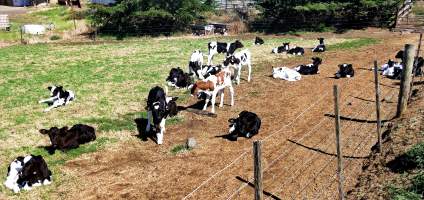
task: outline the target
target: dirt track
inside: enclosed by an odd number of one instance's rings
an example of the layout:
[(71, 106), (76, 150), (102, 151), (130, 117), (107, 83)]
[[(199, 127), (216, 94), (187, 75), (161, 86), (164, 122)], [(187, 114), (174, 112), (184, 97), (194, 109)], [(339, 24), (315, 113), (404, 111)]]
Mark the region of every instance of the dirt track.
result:
[[(158, 146), (152, 140), (144, 141), (136, 139), (121, 143), (116, 147), (92, 154), (85, 155), (78, 159), (66, 163), (64, 172), (76, 177), (79, 183), (70, 187), (65, 182), (55, 194), (63, 198), (102, 199), (182, 199), (205, 180), (230, 163), (245, 151), (244, 156), (194, 193), (191, 199), (224, 199), (245, 183), (239, 179), (249, 180), (253, 174), (251, 150), (252, 140), (240, 138), (236, 143), (215, 136), (222, 135), (228, 131), (228, 118), (234, 117), (243, 110), (255, 111), (262, 119), (262, 127), (259, 135), (253, 138), (257, 140), (268, 138), (263, 143), (263, 160), (265, 168), (280, 155), (283, 155), (264, 174), (264, 190), (281, 199), (288, 199), (292, 194), (294, 199), (305, 197), (313, 199), (333, 199), (336, 194), (336, 181), (330, 181), (335, 173), (335, 159), (317, 176), (328, 160), (333, 159), (335, 151), (334, 138), (334, 119), (323, 115), (332, 113), (333, 108), (332, 98), (332, 85), (338, 83), (341, 87), (342, 115), (351, 118), (372, 120), (374, 109), (374, 94), (373, 73), (368, 70), (376, 57), (380, 64), (393, 56), (406, 43), (416, 43), (417, 35), (401, 35), (378, 30), (368, 30), (364, 32), (347, 33), (335, 37), (375, 37), (384, 40), (379, 44), (353, 50), (333, 51), (322, 54), (323, 64), (320, 68), (320, 74), (315, 76), (303, 76), (300, 82), (288, 82), (269, 78), (271, 66), (294, 66), (301, 63), (309, 63), (312, 55), (309, 51), (303, 59), (291, 59), (281, 63), (266, 61), (254, 66), (253, 82), (242, 81), (240, 86), (236, 86), (235, 107), (217, 108), (218, 118), (210, 118), (185, 112), (186, 122), (173, 126), (168, 126), (163, 146)], [(358, 171), (352, 169), (362, 163), (361, 157), (367, 156), (376, 140), (374, 134), (375, 124), (343, 120), (343, 155), (354, 157), (346, 160), (346, 191), (355, 184), (355, 178)], [(351, 80), (343, 79), (338, 80), (331, 78), (341, 63), (353, 63), (356, 70), (356, 76)], [(188, 137), (195, 137), (200, 147), (188, 152), (175, 156), (168, 152), (177, 144), (183, 144)], [(382, 106), (384, 119), (390, 119), (396, 106), (397, 95), (392, 98), (385, 98)], [(397, 91), (396, 81), (382, 79), (382, 96)], [(252, 199), (253, 191), (252, 186), (247, 186), (233, 197), (239, 199)], [(302, 137), (323, 119), (322, 126), (316, 131), (299, 141)], [(323, 99), (297, 119), (300, 113), (322, 97)], [(284, 127), (295, 119), (291, 126)], [(298, 141), (299, 145), (287, 140)], [(246, 73), (242, 72), (242, 77), (246, 78)], [(310, 180), (315, 180), (306, 187)], [(317, 35), (306, 35), (312, 38)], [(300, 192), (303, 187), (307, 188)]]

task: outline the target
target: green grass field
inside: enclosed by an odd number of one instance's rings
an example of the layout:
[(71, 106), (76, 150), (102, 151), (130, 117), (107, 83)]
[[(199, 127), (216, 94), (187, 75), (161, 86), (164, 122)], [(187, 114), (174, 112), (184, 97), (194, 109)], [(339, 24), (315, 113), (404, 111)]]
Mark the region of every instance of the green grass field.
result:
[[(33, 153), (44, 156), (53, 172), (54, 181), (51, 186), (41, 187), (29, 192), (24, 192), (15, 195), (0, 183), (0, 192), (17, 199), (48, 198), (50, 192), (62, 182), (71, 179), (61, 172), (60, 167), (67, 161), (75, 158), (82, 154), (94, 152), (124, 140), (138, 139), (134, 135), (138, 134), (134, 119), (146, 116), (145, 109), (145, 99), (150, 88), (156, 85), (163, 86), (165, 78), (172, 67), (180, 66), (186, 71), (189, 58), (193, 50), (200, 49), (206, 53), (207, 42), (212, 39), (196, 39), (183, 37), (178, 39), (150, 38), (129, 39), (119, 42), (109, 42), (94, 44), (54, 44), (18, 45), (0, 49), (0, 115), (2, 119), (0, 123), (0, 138), (2, 142), (0, 149), (0, 181), (5, 179), (8, 164), (17, 156)], [(56, 151), (55, 155), (49, 155), (43, 147), (49, 144), (48, 137), (40, 134), (39, 129), (54, 126), (71, 126), (77, 123), (85, 123), (96, 127), (98, 138), (95, 142), (84, 145), (79, 148), (65, 153)], [(281, 55), (270, 55), (271, 48), (285, 41), (289, 41), (300, 46), (311, 47), (316, 44), (317, 40), (288, 39), (264, 36), (267, 44), (259, 47), (252, 47), (254, 36), (244, 36), (242, 42), (252, 51), (254, 68), (261, 65), (254, 66), (266, 59), (281, 58)], [(42, 112), (46, 105), (38, 103), (39, 99), (48, 98), (49, 92), (46, 88), (52, 84), (57, 84), (76, 93), (76, 100), (68, 106), (55, 109), (47, 113)], [(356, 48), (377, 43), (375, 39), (341, 39), (333, 38), (326, 41), (330, 49), (337, 49)], [(171, 90), (169, 94), (180, 96), (179, 103), (187, 101), (188, 93), (183, 90)], [(184, 121), (184, 115), (167, 120), (167, 126)], [(227, 37), (218, 39), (222, 41), (231, 41), (236, 38)], [(220, 55), (215, 57), (215, 64), (224, 57)]]
[[(0, 41), (12, 42), (13, 41), (20, 41), (20, 27), (25, 24), (44, 24), (53, 23), (55, 26), (55, 30), (52, 32), (58, 34), (68, 30), (73, 29), (74, 25), (72, 19), (72, 14), (70, 9), (64, 6), (54, 6), (46, 10), (37, 11), (26, 14), (20, 15), (16, 17), (10, 19), (11, 23), (11, 31), (0, 31)], [(23, 37), (29, 37), (28, 35)]]

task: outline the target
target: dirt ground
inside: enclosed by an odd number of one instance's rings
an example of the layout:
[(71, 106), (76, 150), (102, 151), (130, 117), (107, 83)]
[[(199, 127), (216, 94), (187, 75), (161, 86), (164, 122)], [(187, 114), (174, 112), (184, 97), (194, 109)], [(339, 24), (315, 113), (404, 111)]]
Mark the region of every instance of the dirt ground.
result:
[[(418, 36), (413, 34), (402, 35), (378, 29), (371, 29), (364, 31), (355, 31), (335, 36), (343, 38), (368, 37), (381, 38), (381, 43), (359, 49), (328, 52), (318, 55), (324, 59), (318, 76), (303, 76), (300, 82), (288, 82), (270, 78), (271, 66), (295, 66), (302, 63), (309, 63), (313, 54), (308, 51), (303, 58), (287, 60), (283, 63), (264, 61), (253, 67), (253, 78), (251, 83), (247, 83), (245, 70), (242, 74), (241, 84), (235, 87), (235, 107), (228, 106), (228, 97), (224, 108), (217, 108), (218, 118), (211, 118), (184, 111), (185, 121), (177, 125), (167, 127), (163, 145), (159, 146), (152, 140), (143, 141), (137, 138), (124, 142), (99, 152), (82, 156), (66, 163), (63, 172), (75, 178), (72, 182), (63, 182), (53, 194), (56, 198), (65, 199), (182, 199), (214, 174), (214, 177), (193, 193), (187, 199), (222, 199), (230, 197), (237, 199), (252, 199), (254, 193), (251, 185), (245, 182), (251, 180), (253, 173), (252, 140), (263, 140), (262, 147), (264, 174), (264, 188), (267, 198), (276, 199), (333, 199), (337, 195), (335, 147), (334, 118), (327, 115), (333, 113), (332, 85), (337, 83), (341, 88), (341, 115), (351, 120), (342, 120), (342, 145), (344, 158), (345, 191), (350, 190), (356, 183), (356, 179), (363, 161), (369, 154), (372, 145), (376, 142), (374, 116), (375, 108), (373, 74), (370, 69), (375, 58), (381, 64), (394, 56), (397, 51), (403, 48), (405, 43), (417, 44)], [(260, 134), (249, 140), (242, 138), (233, 143), (219, 136), (228, 132), (228, 119), (237, 116), (243, 109), (257, 113), (263, 119)], [(381, 78), (383, 118), (387, 121), (393, 117), (397, 99), (398, 81)], [(357, 73), (353, 79), (337, 79), (332, 78), (337, 69), (337, 65), (343, 63), (353, 63)], [(199, 146), (188, 152), (174, 155), (169, 152), (176, 144), (184, 144), (188, 137), (195, 137)], [(304, 38), (315, 38), (321, 34), (306, 34)], [(197, 101), (193, 99), (188, 106), (193, 104)]]
[(409, 170), (404, 173), (400, 170), (398, 171), (390, 167), (391, 163), (395, 163), (397, 158), (403, 154), (414, 145), (424, 141), (424, 119), (423, 121), (424, 115), (424, 95), (422, 82), (415, 87), (419, 90), (417, 95), (413, 97), (413, 100), (409, 106), (409, 108), (403, 116), (393, 122), (394, 125), (386, 132), (386, 136), (383, 140), (383, 150), (381, 154), (375, 152), (371, 155), (371, 159), (365, 161), (363, 167), (364, 171), (358, 178), (358, 182), (354, 189), (349, 192), (348, 199), (390, 199), (387, 187), (391, 185), (393, 186), (404, 187), (408, 186), (409, 181), (414, 174), (414, 170)]

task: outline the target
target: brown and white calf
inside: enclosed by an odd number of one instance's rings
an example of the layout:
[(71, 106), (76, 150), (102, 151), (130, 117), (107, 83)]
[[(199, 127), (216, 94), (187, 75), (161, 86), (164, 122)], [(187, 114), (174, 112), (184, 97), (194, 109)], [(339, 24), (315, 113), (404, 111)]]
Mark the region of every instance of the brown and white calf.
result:
[(232, 84), (231, 77), (231, 73), (227, 67), (215, 75), (210, 76), (204, 80), (199, 80), (195, 83), (191, 89), (191, 96), (196, 94), (199, 99), (204, 98), (205, 100), (205, 104), (202, 110), (206, 110), (208, 104), (211, 99), (212, 106), (211, 112), (215, 114), (215, 104), (217, 95), (221, 95), (220, 103), (219, 107), (223, 107), (224, 97), (224, 89), (228, 87), (230, 92), (231, 98), (231, 106), (235, 105), (234, 104), (234, 90)]

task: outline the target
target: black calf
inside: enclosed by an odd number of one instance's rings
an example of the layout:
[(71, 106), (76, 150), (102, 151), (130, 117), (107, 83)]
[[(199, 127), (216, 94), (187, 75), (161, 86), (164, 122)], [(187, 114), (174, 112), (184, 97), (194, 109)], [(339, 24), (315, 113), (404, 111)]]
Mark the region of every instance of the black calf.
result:
[(256, 37), (254, 43), (256, 45), (263, 45), (264, 44), (264, 40), (262, 38), (258, 37)]
[(243, 136), (249, 138), (250, 138), (257, 134), (260, 128), (261, 124), (261, 119), (254, 113), (246, 111), (242, 111), (239, 115), (239, 117), (235, 119), (233, 118), (229, 119), (230, 124), (229, 135), (229, 139), (236, 141), (238, 136)]
[(346, 63), (338, 65), (339, 69), (339, 70), (335, 75), (336, 78), (342, 78), (346, 77), (349, 78), (354, 77), (354, 70), (352, 64), (347, 64)]

